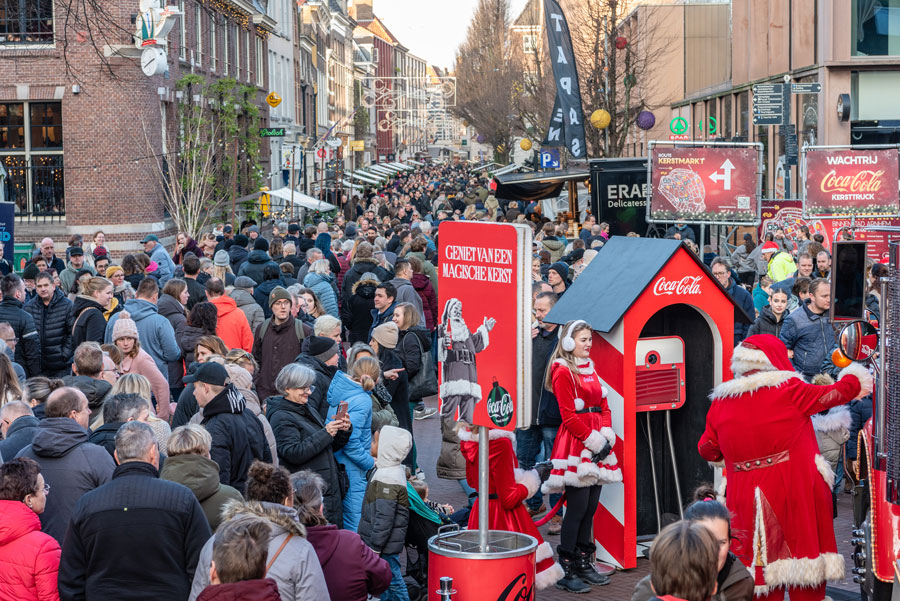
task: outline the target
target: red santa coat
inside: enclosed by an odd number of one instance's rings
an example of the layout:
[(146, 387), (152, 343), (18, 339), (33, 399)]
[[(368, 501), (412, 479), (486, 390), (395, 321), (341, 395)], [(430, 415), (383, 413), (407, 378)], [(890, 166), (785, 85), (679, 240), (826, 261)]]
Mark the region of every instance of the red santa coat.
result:
[(838, 580), (844, 576), (844, 560), (837, 552), (833, 526), (831, 490), (834, 474), (819, 452), (810, 416), (853, 399), (863, 390), (871, 390), (872, 377), (862, 365), (852, 364), (841, 372), (838, 382), (827, 387), (805, 383), (800, 374), (791, 370), (784, 345), (772, 335), (752, 336), (735, 349), (731, 366), (736, 378), (717, 387), (713, 392), (705, 430), (698, 444), (699, 455), (711, 462), (724, 462), (727, 485), (726, 504), (733, 514), (732, 529), (736, 540), (731, 549), (754, 573), (757, 594), (761, 595), (780, 587), (816, 587), (828, 580)]
[[(489, 528), (493, 530), (505, 530), (533, 536), (539, 544), (536, 554), (536, 588), (541, 590), (554, 584), (565, 575), (563, 569), (553, 558), (552, 548), (542, 537), (523, 503), (537, 492), (541, 482), (536, 470), (523, 471), (517, 467), (517, 461), (513, 445), (514, 433), (493, 428), (490, 432)], [(477, 437), (464, 428), (459, 433), (461, 452), (466, 461), (466, 478), (471, 487), (478, 489), (478, 446)], [(468, 529), (478, 529), (478, 499), (471, 508)]]

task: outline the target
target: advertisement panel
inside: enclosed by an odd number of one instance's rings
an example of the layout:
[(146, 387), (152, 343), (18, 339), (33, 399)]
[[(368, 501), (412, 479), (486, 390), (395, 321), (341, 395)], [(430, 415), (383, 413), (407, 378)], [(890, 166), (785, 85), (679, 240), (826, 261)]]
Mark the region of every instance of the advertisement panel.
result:
[(651, 148), (651, 191), (648, 221), (753, 224), (758, 223), (759, 201), (758, 152), (755, 147), (725, 148), (665, 146)]
[(646, 235), (648, 228), (646, 220), (646, 202), (649, 185), (647, 179), (646, 158), (635, 159), (599, 159), (590, 161), (591, 187), (591, 210), (598, 223), (605, 222), (610, 225), (610, 235), (626, 235), (630, 232), (634, 232), (642, 236)]
[(13, 202), (0, 202), (0, 243), (3, 247), (3, 257), (12, 264), (15, 255), (14, 234), (16, 204)]
[(531, 424), (531, 382), (529, 374), (531, 362), (531, 228), (523, 225), (448, 221), (441, 224), (439, 240), (439, 304), (441, 308), (438, 327), (439, 392), (442, 415), (477, 425), (508, 430)]
[(811, 149), (804, 154), (804, 210), (807, 215), (823, 217), (859, 215), (900, 215), (900, 163), (897, 149), (859, 149), (821, 150)]

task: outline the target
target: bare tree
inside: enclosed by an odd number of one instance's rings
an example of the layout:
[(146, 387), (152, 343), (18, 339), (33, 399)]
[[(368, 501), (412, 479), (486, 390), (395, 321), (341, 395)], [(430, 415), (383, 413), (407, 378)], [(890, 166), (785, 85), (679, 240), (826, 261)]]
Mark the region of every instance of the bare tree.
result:
[[(126, 46), (133, 45), (135, 28), (130, 21), (131, 14), (110, 0), (55, 0), (56, 28), (54, 34), (58, 46), (61, 50), (67, 76), (77, 82), (93, 81), (96, 77), (104, 75), (116, 79), (120, 77), (115, 67), (122, 62), (112, 50), (115, 46)], [(137, 11), (137, 1), (133, 9)]]
[(540, 141), (546, 136), (556, 95), (556, 88), (550, 64), (546, 36), (542, 36), (544, 17), (540, 2), (529, 2), (512, 27), (510, 49), (510, 66), (514, 69), (513, 98), (516, 131), (535, 141)]

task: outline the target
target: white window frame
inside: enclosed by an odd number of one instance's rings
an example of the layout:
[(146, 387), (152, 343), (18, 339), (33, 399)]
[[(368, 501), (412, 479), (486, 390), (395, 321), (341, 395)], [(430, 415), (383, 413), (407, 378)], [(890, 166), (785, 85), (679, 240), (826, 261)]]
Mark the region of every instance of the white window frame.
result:
[(373, 44), (372, 51), (372, 62), (376, 64), (379, 62), (379, 48)]
[(195, 5), (195, 11), (194, 15), (195, 21), (195, 38), (196, 60), (198, 65), (202, 65), (203, 50), (202, 19), (202, 15), (203, 11), (202, 7), (199, 3)]
[(252, 49), (250, 41), (250, 34), (249, 30), (244, 30), (245, 61), (246, 67), (246, 80), (252, 83), (251, 62), (251, 57)]
[(236, 80), (240, 80), (241, 63), (241, 59), (240, 52), (241, 43), (240, 27), (237, 25), (235, 25), (234, 39), (235, 41), (235, 69), (234, 71)]
[(264, 76), (265, 62), (265, 53), (262, 38), (257, 36), (256, 39), (256, 83), (258, 87), (263, 87), (265, 84)]
[(217, 31), (218, 25), (215, 13), (212, 13), (209, 18), (210, 58), (210, 72), (216, 72), (218, 66), (217, 37)]
[(180, 37), (179, 56), (180, 60), (185, 61), (187, 60), (187, 39), (185, 17), (186, 19), (185, 4), (184, 0), (179, 0), (179, 10), (181, 11), (180, 28)]
[(229, 45), (230, 31), (230, 25), (227, 20), (224, 22), (223, 33), (223, 74), (228, 77), (230, 70), (230, 49)]

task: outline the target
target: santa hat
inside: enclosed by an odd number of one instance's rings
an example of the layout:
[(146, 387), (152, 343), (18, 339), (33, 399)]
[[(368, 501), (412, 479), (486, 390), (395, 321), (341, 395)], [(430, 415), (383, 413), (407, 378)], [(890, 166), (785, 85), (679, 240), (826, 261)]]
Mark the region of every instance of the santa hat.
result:
[(761, 254), (764, 254), (768, 252), (778, 252), (778, 245), (771, 241), (768, 241), (762, 245), (761, 250)]
[(731, 370), (735, 376), (747, 375), (752, 372), (767, 371), (795, 371), (788, 357), (787, 350), (783, 342), (778, 338), (769, 334), (761, 334), (749, 337), (734, 349), (731, 364)]

